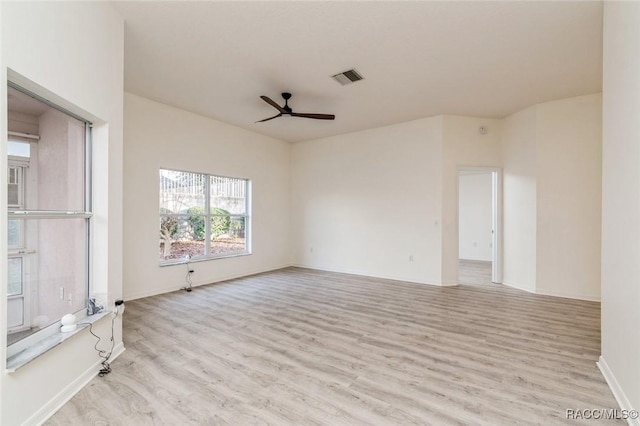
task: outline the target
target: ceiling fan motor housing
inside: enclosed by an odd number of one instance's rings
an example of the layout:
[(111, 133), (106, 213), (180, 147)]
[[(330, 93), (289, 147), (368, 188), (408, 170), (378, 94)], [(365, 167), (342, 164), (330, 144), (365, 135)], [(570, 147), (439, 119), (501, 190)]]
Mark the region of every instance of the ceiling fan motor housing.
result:
[(292, 94), (287, 92), (283, 92), (281, 95), (285, 100), (285, 104), (283, 107), (284, 110), (289, 114), (293, 113), (292, 112), (292, 110), (288, 105), (288, 101), (292, 96)]

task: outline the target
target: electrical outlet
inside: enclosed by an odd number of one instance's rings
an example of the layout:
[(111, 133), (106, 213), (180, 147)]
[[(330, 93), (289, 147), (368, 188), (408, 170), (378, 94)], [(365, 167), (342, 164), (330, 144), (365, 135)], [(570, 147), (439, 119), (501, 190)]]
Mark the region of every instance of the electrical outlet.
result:
[(409, 255), (409, 262), (413, 262), (414, 261), (414, 257), (413, 255)]
[(116, 299), (114, 302), (115, 308), (114, 306), (114, 311), (116, 314), (116, 315), (124, 313), (125, 308), (124, 301), (125, 300), (120, 299)]

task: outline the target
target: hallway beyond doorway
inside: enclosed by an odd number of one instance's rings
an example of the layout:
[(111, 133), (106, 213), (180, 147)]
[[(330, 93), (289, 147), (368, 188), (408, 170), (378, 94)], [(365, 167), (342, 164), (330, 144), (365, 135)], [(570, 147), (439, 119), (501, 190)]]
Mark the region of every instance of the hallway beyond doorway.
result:
[(491, 278), (492, 272), (492, 262), (488, 261), (470, 260), (460, 259), (458, 269), (459, 272), (458, 279), (459, 284), (464, 285), (488, 285), (492, 284)]

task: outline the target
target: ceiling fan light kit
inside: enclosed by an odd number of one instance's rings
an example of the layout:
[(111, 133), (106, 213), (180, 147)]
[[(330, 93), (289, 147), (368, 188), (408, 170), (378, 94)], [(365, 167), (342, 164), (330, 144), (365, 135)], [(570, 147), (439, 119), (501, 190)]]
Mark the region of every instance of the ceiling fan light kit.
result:
[(292, 93), (285, 92), (281, 94), (285, 101), (285, 105), (281, 106), (267, 96), (260, 96), (260, 98), (280, 112), (276, 115), (262, 120), (256, 121), (256, 123), (268, 121), (282, 116), (286, 116), (306, 118), (325, 120), (334, 120), (336, 115), (330, 114), (306, 113), (297, 113), (293, 112), (292, 108), (288, 106), (288, 100), (292, 97)]

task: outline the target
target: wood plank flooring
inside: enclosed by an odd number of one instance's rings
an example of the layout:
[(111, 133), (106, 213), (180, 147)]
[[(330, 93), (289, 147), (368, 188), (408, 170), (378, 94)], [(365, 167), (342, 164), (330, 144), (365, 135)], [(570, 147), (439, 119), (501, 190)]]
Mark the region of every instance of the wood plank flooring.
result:
[[(595, 363), (600, 353), (599, 303), (533, 295), (500, 285), (441, 287), (295, 268), (285, 269), (194, 289), (191, 293), (178, 292), (127, 302), (124, 318), (125, 353), (112, 363), (113, 373), (91, 382), (46, 423), (52, 425), (434, 425), (599, 424), (596, 420), (566, 420), (566, 409), (618, 408)], [(623, 424), (604, 420), (600, 424)]]
[(488, 261), (484, 261), (460, 259), (459, 261), (458, 276), (459, 274), (458, 280), (459, 284), (468, 285), (493, 285), (492, 280), (492, 262)]

